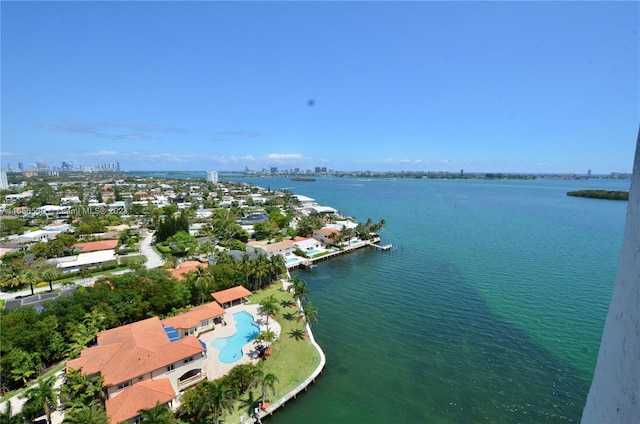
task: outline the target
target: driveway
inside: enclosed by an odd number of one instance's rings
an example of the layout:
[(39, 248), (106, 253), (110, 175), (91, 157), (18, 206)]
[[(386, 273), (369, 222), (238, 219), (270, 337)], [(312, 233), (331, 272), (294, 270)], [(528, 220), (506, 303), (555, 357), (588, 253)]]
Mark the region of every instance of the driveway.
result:
[(155, 251), (151, 245), (151, 242), (154, 236), (154, 233), (149, 233), (145, 239), (140, 242), (140, 251), (147, 259), (145, 263), (145, 268), (149, 269), (161, 267), (164, 263), (160, 255)]

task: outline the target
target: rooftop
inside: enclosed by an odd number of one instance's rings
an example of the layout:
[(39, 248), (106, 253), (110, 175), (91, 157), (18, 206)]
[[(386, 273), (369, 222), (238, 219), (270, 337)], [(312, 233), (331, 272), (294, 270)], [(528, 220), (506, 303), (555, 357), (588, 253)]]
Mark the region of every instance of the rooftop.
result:
[(88, 375), (97, 373), (104, 377), (104, 386), (116, 384), (138, 377), (204, 351), (204, 349), (195, 336), (189, 336), (172, 343), (164, 330), (161, 321), (155, 317), (98, 333), (98, 345), (82, 350), (80, 357), (67, 362), (67, 369), (82, 369), (83, 373)]
[(155, 407), (157, 403), (164, 404), (175, 398), (175, 393), (168, 379), (163, 379), (142, 381), (134, 384), (129, 388), (121, 393), (117, 396), (105, 402), (105, 407), (111, 423), (118, 423), (136, 416), (140, 410), (146, 410)]
[(176, 269), (170, 268), (168, 270), (174, 279), (182, 280), (186, 278), (186, 274), (198, 268), (198, 267), (207, 268), (209, 263), (205, 263), (197, 261), (186, 261), (179, 264), (179, 265)]
[(242, 286), (237, 286), (228, 289), (212, 293), (212, 297), (219, 303), (222, 304), (234, 301), (250, 295), (253, 293)]
[(195, 328), (198, 324), (204, 320), (224, 315), (225, 311), (217, 302), (210, 302), (212, 303), (205, 304), (192, 308), (188, 312), (168, 318), (162, 321), (163, 325), (183, 329)]
[(74, 249), (79, 249), (79, 252), (85, 253), (87, 252), (91, 252), (104, 250), (115, 249), (118, 243), (118, 240), (101, 240), (99, 241), (95, 241), (82, 243), (78, 243), (73, 245)]

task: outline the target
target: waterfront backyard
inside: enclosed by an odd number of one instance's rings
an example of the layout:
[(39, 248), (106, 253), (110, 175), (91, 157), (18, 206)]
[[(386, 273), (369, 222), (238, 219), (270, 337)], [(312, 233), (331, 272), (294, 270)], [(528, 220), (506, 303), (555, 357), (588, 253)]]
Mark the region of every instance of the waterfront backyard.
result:
[[(269, 402), (273, 403), (304, 382), (316, 369), (320, 363), (320, 354), (310, 342), (306, 333), (304, 320), (299, 319), (298, 309), (291, 293), (282, 290), (282, 285), (278, 283), (272, 285), (266, 289), (257, 291), (249, 297), (250, 303), (231, 308), (225, 313), (226, 327), (216, 327), (215, 331), (204, 334), (199, 338), (207, 344), (208, 349), (206, 367), (207, 378), (211, 380), (220, 378), (235, 366), (243, 363), (254, 362), (265, 373), (274, 373), (278, 379), (275, 385), (275, 396), (271, 392), (267, 397)], [(266, 330), (266, 316), (260, 314), (259, 303), (272, 294), (277, 301), (279, 311), (269, 319), (269, 328), (279, 336), (272, 344), (272, 351), (267, 360), (251, 360), (250, 353), (255, 350), (255, 342), (248, 343), (243, 348), (243, 357), (233, 363), (223, 363), (218, 358), (218, 349), (211, 347), (216, 340), (233, 335), (236, 327), (232, 315), (243, 310), (252, 314), (261, 331)], [(224, 421), (228, 423), (239, 423), (246, 420), (254, 414), (245, 400), (252, 394), (254, 399), (259, 399), (261, 395), (259, 388), (254, 388), (236, 400), (234, 412), (225, 416)]]

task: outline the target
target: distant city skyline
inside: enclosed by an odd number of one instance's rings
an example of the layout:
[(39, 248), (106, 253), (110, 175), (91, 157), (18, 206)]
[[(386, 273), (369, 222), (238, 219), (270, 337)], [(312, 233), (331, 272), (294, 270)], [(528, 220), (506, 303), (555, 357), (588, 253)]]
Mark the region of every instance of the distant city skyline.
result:
[(119, 162), (120, 170), (229, 171), (280, 169), (360, 171), (482, 172), (606, 174), (631, 172), (640, 113), (639, 2), (97, 2), (2, 2), (2, 93), (2, 144), (0, 148), (0, 168), (40, 162), (94, 166)]

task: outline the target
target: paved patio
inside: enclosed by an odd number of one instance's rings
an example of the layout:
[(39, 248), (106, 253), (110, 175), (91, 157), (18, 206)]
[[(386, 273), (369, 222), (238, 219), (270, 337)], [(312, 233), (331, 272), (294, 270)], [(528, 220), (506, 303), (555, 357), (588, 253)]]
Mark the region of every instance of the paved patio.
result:
[[(236, 324), (233, 318), (234, 313), (242, 311), (248, 311), (254, 318), (255, 324), (259, 326), (261, 332), (266, 330), (266, 316), (259, 314), (260, 306), (257, 304), (245, 304), (232, 307), (225, 310), (224, 320), (228, 325), (216, 325), (214, 330), (201, 335), (198, 338), (207, 345), (207, 356), (204, 361), (203, 370), (208, 380), (213, 380), (223, 376), (237, 365), (251, 362), (256, 364), (259, 359), (252, 359), (251, 354), (255, 349), (255, 344), (252, 342), (243, 346), (243, 355), (238, 361), (229, 364), (218, 361), (219, 350), (211, 346), (211, 342), (215, 339), (232, 336), (236, 331)], [(277, 339), (280, 337), (281, 327), (279, 323), (272, 318), (269, 318), (269, 327), (275, 334)]]

